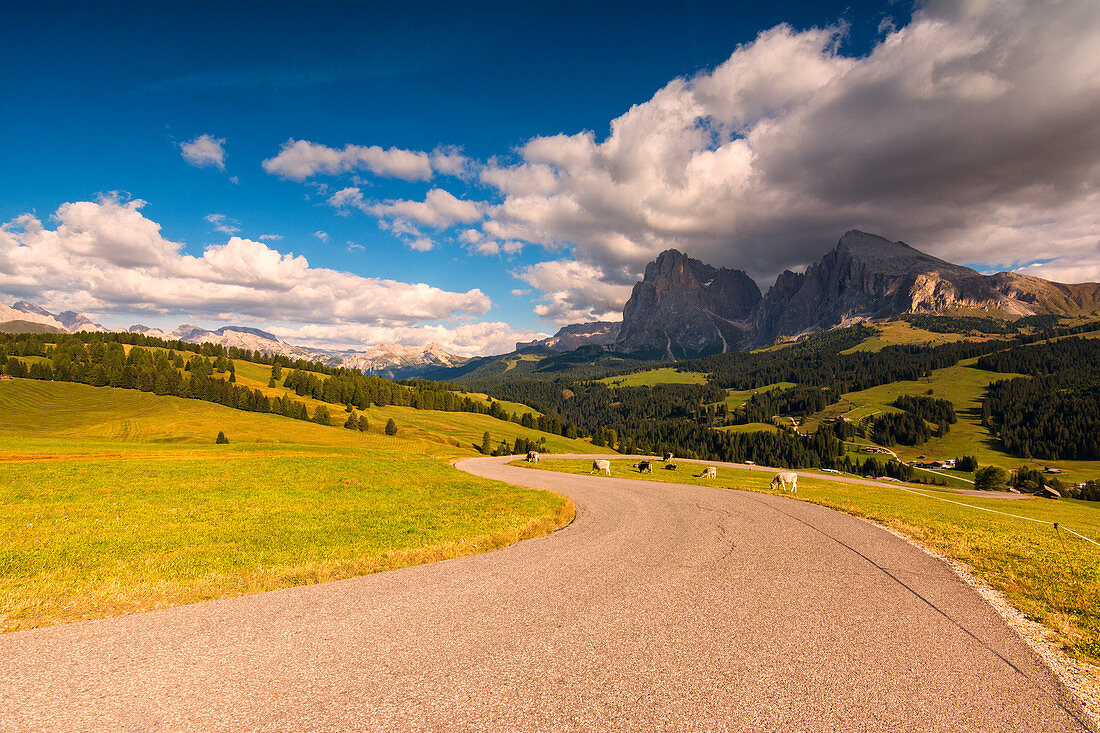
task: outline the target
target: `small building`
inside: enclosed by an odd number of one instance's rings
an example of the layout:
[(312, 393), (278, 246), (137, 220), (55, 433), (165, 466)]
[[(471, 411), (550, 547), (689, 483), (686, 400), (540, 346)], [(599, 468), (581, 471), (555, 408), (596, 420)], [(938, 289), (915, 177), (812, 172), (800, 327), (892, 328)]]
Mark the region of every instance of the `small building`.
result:
[(1060, 492), (1048, 486), (1045, 485), (1041, 488), (1033, 493), (1034, 496), (1045, 498), (1050, 498), (1054, 499), (1061, 498)]
[(4, 375), (0, 375), (0, 380), (12, 380), (12, 376), (11, 375), (3, 374)]
[(1044, 473), (1049, 474), (1053, 474), (1060, 475), (1066, 473), (1063, 470), (1053, 466), (1046, 466), (1044, 469)]

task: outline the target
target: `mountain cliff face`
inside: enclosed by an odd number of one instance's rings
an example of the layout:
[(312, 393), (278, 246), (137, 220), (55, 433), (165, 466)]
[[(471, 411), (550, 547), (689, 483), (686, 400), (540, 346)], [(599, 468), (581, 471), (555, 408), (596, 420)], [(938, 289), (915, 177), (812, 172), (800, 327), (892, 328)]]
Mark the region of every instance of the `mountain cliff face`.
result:
[(978, 310), (1009, 318), (1044, 313), (1075, 315), (1096, 311), (1100, 287), (1094, 284), (1064, 285), (1014, 273), (981, 274), (972, 269), (935, 258), (900, 242), (892, 242), (878, 236), (854, 230), (844, 233), (836, 247), (802, 274), (783, 272), (752, 314), (747, 345), (758, 346), (773, 343), (778, 337), (792, 337), (870, 318), (887, 318), (907, 313), (928, 313)]
[(745, 321), (762, 297), (758, 285), (742, 271), (713, 267), (674, 250), (667, 250), (646, 267), (643, 280), (635, 285), (623, 312), (623, 320), (615, 347), (618, 351), (651, 355), (655, 358), (684, 358), (711, 353), (736, 350), (743, 337)]
[(637, 284), (624, 308), (621, 330), (614, 350), (654, 358), (676, 359), (714, 352), (770, 345), (778, 339), (795, 337), (869, 319), (890, 318), (909, 313), (982, 312), (1008, 319), (1037, 314), (1080, 316), (1100, 315), (1100, 283), (1061, 284), (1026, 275), (1005, 272), (989, 275), (929, 255), (904, 244), (853, 229), (842, 236), (835, 247), (803, 273), (785, 271), (763, 298), (755, 283), (741, 271), (712, 267), (674, 250), (664, 252), (646, 268), (644, 279)]
[[(921, 252), (901, 242), (892, 242), (881, 237), (853, 230), (844, 234), (835, 248), (801, 274), (788, 271), (782, 273), (751, 317), (751, 345), (767, 344), (782, 336), (794, 336), (868, 318), (882, 318), (910, 312), (933, 312), (953, 308), (986, 308), (1002, 300), (986, 283), (986, 277), (971, 269), (944, 261)], [(1010, 306), (1013, 315), (1024, 315), (1018, 307)]]

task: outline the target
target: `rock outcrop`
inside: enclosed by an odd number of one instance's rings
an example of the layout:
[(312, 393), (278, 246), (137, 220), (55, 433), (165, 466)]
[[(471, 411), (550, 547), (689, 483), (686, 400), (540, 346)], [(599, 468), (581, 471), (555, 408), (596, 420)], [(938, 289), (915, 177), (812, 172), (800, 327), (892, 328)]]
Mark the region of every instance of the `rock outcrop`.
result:
[(646, 267), (644, 279), (637, 283), (624, 309), (622, 326), (614, 350), (659, 359), (677, 359), (716, 352), (769, 345), (782, 338), (792, 338), (870, 319), (890, 318), (909, 313), (981, 313), (1008, 319), (1037, 314), (1100, 316), (1100, 283), (1061, 284), (1017, 273), (983, 274), (876, 235), (854, 230), (844, 233), (837, 245), (803, 273), (783, 272), (763, 298), (755, 283), (742, 271), (713, 267), (673, 250), (666, 251)]
[(646, 267), (643, 280), (635, 285), (623, 312), (623, 319), (615, 349), (622, 352), (650, 355), (654, 358), (678, 359), (737, 349), (744, 335), (745, 320), (762, 298), (757, 285), (744, 271), (713, 267), (675, 250), (667, 250)]
[(794, 337), (872, 318), (891, 318), (902, 314), (980, 311), (1008, 318), (1044, 313), (1076, 315), (1097, 309), (1100, 285), (1064, 285), (1014, 273), (987, 275), (931, 256), (902, 243), (854, 230), (843, 235), (835, 248), (801, 274), (788, 271), (782, 273), (751, 316), (747, 346), (767, 345), (782, 337)]
[(568, 352), (584, 346), (608, 346), (615, 343), (619, 335), (621, 322), (596, 321), (582, 324), (573, 324), (563, 327), (553, 336), (548, 338), (516, 343), (516, 351), (539, 349), (544, 349), (555, 352)]

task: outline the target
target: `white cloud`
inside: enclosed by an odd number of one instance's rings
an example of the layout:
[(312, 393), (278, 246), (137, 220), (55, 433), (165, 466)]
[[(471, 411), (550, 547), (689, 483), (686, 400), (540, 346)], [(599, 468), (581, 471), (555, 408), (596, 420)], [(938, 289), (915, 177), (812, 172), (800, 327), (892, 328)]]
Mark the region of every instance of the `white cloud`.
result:
[(277, 241), (283, 239), (283, 235), (277, 234), (264, 234), (257, 237), (261, 241)]
[(426, 237), (419, 237), (419, 238), (403, 240), (406, 246), (410, 249), (415, 251), (424, 252), (432, 250), (435, 246), (433, 241)]
[(64, 203), (56, 212), (57, 227), (51, 230), (29, 213), (0, 226), (0, 279), (9, 295), (31, 299), (47, 307), (132, 315), (190, 317), (395, 328), (484, 314), (492, 303), (479, 289), (453, 293), (422, 283), (406, 283), (310, 266), (305, 257), (275, 251), (264, 243), (233, 236), (226, 243), (207, 247), (200, 256), (185, 255), (182, 245), (163, 238), (160, 225), (142, 215), (143, 202), (105, 198), (95, 202)]
[(364, 205), (359, 201), (352, 201), (354, 194), (345, 194), (346, 189), (333, 196), (330, 203), (336, 200), (344, 201), (348, 204), (357, 205), (365, 211), (379, 218), (412, 221), (418, 224), (438, 229), (446, 228), (458, 223), (471, 223), (482, 219), (481, 202), (459, 199), (446, 190), (435, 188), (428, 191), (424, 201), (398, 200), (387, 201), (383, 203)]
[(193, 166), (200, 167), (215, 166), (221, 170), (225, 170), (225, 139), (215, 138), (208, 134), (203, 134), (190, 141), (179, 144), (181, 154), (184, 160)]
[[(542, 303), (535, 306), (534, 313), (549, 322), (558, 325), (601, 320), (610, 321), (621, 320), (622, 306), (629, 297), (632, 286), (607, 283), (605, 275), (598, 267), (571, 260), (556, 260), (543, 262), (524, 267), (511, 273), (515, 277), (529, 284), (542, 293)], [(513, 295), (525, 291), (513, 291)]]
[(264, 160), (262, 164), (265, 171), (271, 174), (298, 181), (320, 174), (336, 175), (361, 170), (368, 170), (375, 175), (412, 181), (430, 179), (432, 175), (431, 161), (427, 153), (396, 148), (384, 149), (378, 146), (347, 145), (341, 150), (303, 140), (296, 141), (292, 139), (286, 142), (275, 157)]
[(210, 223), (216, 231), (232, 235), (240, 232), (239, 222), (232, 219), (223, 214), (210, 214), (204, 217), (204, 220)]
[(347, 187), (336, 192), (328, 199), (328, 203), (332, 206), (337, 208), (350, 207), (359, 208), (363, 206), (363, 195), (361, 190), (356, 187)]
[(324, 231), (319, 230), (314, 232), (313, 236), (322, 241), (323, 242), (327, 242), (330, 236)]
[(532, 291), (529, 289), (514, 289), (509, 293), (515, 297), (520, 297), (529, 295)]
[(436, 173), (461, 178), (467, 178), (471, 171), (471, 161), (456, 147), (438, 147), (431, 153), (430, 158), (432, 168)]
[(502, 242), (487, 236), (479, 230), (469, 229), (459, 233), (458, 240), (470, 253), (486, 256), (496, 256), (503, 252), (508, 255), (515, 255), (523, 249), (524, 243), (514, 240)]
[[(843, 28), (796, 30), (783, 25), (764, 32), (713, 70), (669, 84), (613, 121), (606, 139), (589, 132), (535, 138), (521, 148), (519, 164), (487, 164), (479, 179), (502, 194), (481, 227), (489, 239), (534, 242), (552, 250), (571, 248), (574, 258), (593, 265), (609, 283), (625, 284), (662, 250), (673, 246), (710, 263), (743, 268), (767, 286), (778, 271), (814, 262), (850, 227), (874, 231), (954, 261), (985, 262), (1000, 268), (1053, 258), (1042, 270), (1074, 281), (1097, 275), (1096, 233), (1100, 230), (1100, 18), (1094, 2), (1027, 3), (1022, 0), (931, 1), (918, 8), (908, 26), (892, 30), (864, 58), (843, 57), (837, 49)], [(603, 308), (574, 288), (566, 299), (543, 307), (547, 314)]]
[(455, 326), (435, 325), (413, 326), (347, 326), (307, 325), (297, 328), (272, 327), (268, 329), (287, 342), (318, 348), (360, 348), (365, 345), (388, 343), (418, 346), (433, 342), (438, 344), (449, 352), (464, 356), (499, 354), (511, 352), (517, 341), (528, 341), (539, 338), (545, 338), (548, 334), (528, 329), (516, 329), (504, 322), (480, 322)]

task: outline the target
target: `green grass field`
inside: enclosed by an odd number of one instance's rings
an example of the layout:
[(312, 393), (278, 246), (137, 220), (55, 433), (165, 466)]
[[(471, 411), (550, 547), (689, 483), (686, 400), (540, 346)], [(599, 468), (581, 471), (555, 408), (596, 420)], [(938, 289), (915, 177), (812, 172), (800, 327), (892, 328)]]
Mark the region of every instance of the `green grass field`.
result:
[(727, 396), (723, 402), (713, 404), (725, 404), (730, 411), (740, 407), (746, 402), (756, 393), (765, 393), (775, 389), (785, 389), (796, 386), (793, 382), (780, 382), (761, 387), (753, 390), (739, 390), (727, 389)]
[(612, 387), (629, 386), (650, 386), (662, 384), (704, 384), (706, 380), (706, 374), (695, 372), (682, 372), (670, 367), (664, 367), (626, 375), (621, 375), (598, 380)]
[(959, 420), (943, 438), (934, 438), (918, 446), (892, 446), (902, 460), (911, 461), (922, 455), (934, 459), (950, 458), (962, 455), (975, 455), (981, 465), (997, 465), (1011, 470), (1026, 465), (1034, 467), (1055, 466), (1067, 472), (1062, 480), (1077, 481), (1100, 478), (1100, 462), (1064, 460), (1028, 460), (1010, 455), (1001, 450), (998, 442), (981, 423), (981, 401), (986, 387), (990, 382), (1020, 376), (984, 371), (975, 366), (977, 359), (969, 359), (951, 367), (934, 371), (930, 376), (916, 381), (902, 381), (844, 395), (844, 401), (813, 417), (823, 419), (845, 412), (854, 419), (882, 412), (897, 412), (890, 403), (902, 394), (921, 395), (931, 391), (930, 397), (951, 400)]
[(471, 393), (457, 393), (470, 398), (487, 406), (495, 402), (510, 415), (515, 414), (521, 417), (525, 412), (537, 418), (543, 414), (529, 406), (524, 404), (491, 398), (487, 395), (483, 393)]
[[(1100, 548), (1063, 533), (1061, 542), (1053, 527), (976, 509), (981, 507), (1057, 523), (1100, 541), (1100, 504), (1068, 500), (1014, 500), (977, 498), (924, 487), (914, 487), (921, 495), (906, 492), (899, 485), (863, 486), (807, 478), (799, 481), (799, 498), (883, 523), (968, 566), (1027, 615), (1057, 632), (1068, 649), (1093, 661), (1100, 660)], [(656, 469), (653, 474), (639, 474), (630, 467), (632, 460), (612, 460), (612, 476), (617, 477), (714, 486), (778, 494), (769, 487), (772, 474), (719, 467), (716, 480), (691, 477), (697, 464), (683, 462), (675, 473)], [(585, 474), (591, 471), (591, 461), (547, 458), (536, 464), (514, 463), (528, 468)], [(929, 497), (938, 497), (969, 505), (960, 506)]]
[(905, 321), (887, 321), (872, 324), (878, 333), (854, 347), (845, 350), (840, 353), (849, 353), (865, 351), (877, 352), (888, 346), (920, 344), (935, 345), (960, 341), (986, 341), (996, 336), (970, 336), (965, 334), (951, 333), (938, 333), (917, 328)]
[[(562, 497), (471, 477), (449, 466), (448, 459), (475, 454), (468, 445), (488, 428), (495, 439), (513, 434), (536, 438), (544, 434), (482, 415), (374, 407), (367, 434), (270, 415), (242, 412), (211, 403), (109, 388), (18, 379), (0, 382), (0, 629), (6, 631), (156, 608), (345, 577), (488, 550), (551, 531), (572, 519), (572, 505)], [(591, 444), (547, 435), (562, 449), (592, 451)], [(387, 414), (402, 424), (397, 437), (381, 433)], [(231, 439), (230, 445), (213, 445), (219, 429)]]
[(776, 425), (769, 423), (749, 423), (740, 425), (724, 426), (717, 429), (727, 432), (738, 433), (747, 433), (765, 431), (770, 431), (774, 432), (780, 430)]

